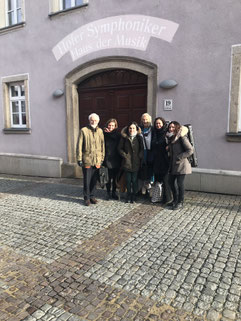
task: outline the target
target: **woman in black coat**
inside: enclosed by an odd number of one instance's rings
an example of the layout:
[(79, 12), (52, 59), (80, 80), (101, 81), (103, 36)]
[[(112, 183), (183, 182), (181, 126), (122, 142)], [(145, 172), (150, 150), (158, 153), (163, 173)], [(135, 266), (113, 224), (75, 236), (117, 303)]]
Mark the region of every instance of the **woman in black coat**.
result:
[(168, 181), (169, 158), (168, 157), (166, 137), (167, 128), (165, 119), (161, 117), (157, 117), (154, 122), (154, 126), (152, 138), (152, 149), (154, 157), (153, 158), (153, 169), (155, 182), (163, 183), (162, 188), (163, 188), (162, 197), (162, 203), (165, 204), (171, 202), (172, 198), (170, 187)]
[[(117, 201), (118, 197), (116, 193), (116, 178), (121, 166), (121, 158), (118, 152), (118, 147), (121, 135), (120, 134), (117, 129), (118, 129), (118, 124), (116, 119), (111, 119), (109, 120), (108, 120), (104, 129), (105, 149), (105, 155), (104, 166), (108, 167), (109, 180), (107, 184), (106, 183), (107, 193), (107, 199), (109, 200), (111, 197)], [(111, 185), (112, 187), (112, 192), (111, 189)]]

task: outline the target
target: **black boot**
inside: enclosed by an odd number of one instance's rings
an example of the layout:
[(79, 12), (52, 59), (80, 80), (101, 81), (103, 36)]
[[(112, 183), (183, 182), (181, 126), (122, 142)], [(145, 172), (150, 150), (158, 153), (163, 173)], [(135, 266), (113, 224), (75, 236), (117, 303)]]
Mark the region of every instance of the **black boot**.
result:
[(111, 196), (111, 195), (110, 191), (107, 191), (106, 200), (110, 200)]
[(136, 196), (133, 192), (131, 195), (131, 203), (135, 203), (136, 201)]
[(119, 198), (116, 192), (117, 191), (112, 191), (112, 198), (115, 200), (119, 200)]
[(131, 200), (131, 195), (128, 193), (126, 194), (125, 203), (129, 203)]
[(166, 205), (168, 206), (166, 207), (170, 207), (173, 208), (171, 207), (176, 206), (177, 202), (178, 201), (174, 201), (174, 200)]
[(169, 208), (170, 206), (172, 210), (175, 210), (178, 203), (177, 199), (175, 197), (172, 202), (167, 205)]

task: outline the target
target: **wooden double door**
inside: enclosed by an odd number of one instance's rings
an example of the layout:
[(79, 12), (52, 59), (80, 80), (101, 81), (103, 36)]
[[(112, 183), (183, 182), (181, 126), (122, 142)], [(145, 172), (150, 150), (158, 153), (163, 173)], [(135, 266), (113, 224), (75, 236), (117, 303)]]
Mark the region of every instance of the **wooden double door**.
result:
[(135, 71), (123, 69), (113, 69), (115, 70), (110, 70), (94, 75), (78, 85), (79, 105), (79, 120), (80, 128), (88, 124), (88, 115), (92, 113), (97, 113), (100, 117), (100, 122), (99, 126), (103, 128), (108, 119), (112, 118), (116, 118), (120, 129), (127, 125), (132, 121), (140, 122), (141, 115), (147, 111), (147, 76)]

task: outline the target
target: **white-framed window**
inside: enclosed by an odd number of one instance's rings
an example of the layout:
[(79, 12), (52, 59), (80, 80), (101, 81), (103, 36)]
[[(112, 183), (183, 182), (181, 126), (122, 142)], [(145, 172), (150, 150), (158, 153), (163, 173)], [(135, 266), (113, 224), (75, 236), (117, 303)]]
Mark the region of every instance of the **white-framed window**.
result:
[(29, 87), (28, 82), (28, 74), (24, 74), (22, 75), (10, 76), (2, 78), (3, 93), (4, 101), (4, 133), (18, 133), (20, 132), (25, 133), (30, 133), (30, 121), (29, 110), (28, 87)]
[(26, 114), (25, 93), (25, 89), (24, 82), (20, 82), (18, 83), (13, 83), (9, 85), (9, 95), (10, 103), (11, 123), (11, 127), (14, 128), (26, 128)]
[(84, 4), (84, 1), (82, 0), (60, 0), (60, 5), (62, 10), (63, 10), (71, 8), (78, 6), (80, 6)]
[(7, 18), (6, 16), (7, 25), (9, 26), (17, 24), (22, 22), (22, 0), (6, 0), (6, 9)]
[(0, 0), (0, 32), (2, 33), (9, 29), (13, 29), (19, 28), (24, 26), (24, 10), (25, 0)]
[(55, 14), (63, 12), (61, 11), (66, 11), (83, 6), (83, 7), (89, 4), (89, 0), (49, 0), (50, 2), (50, 15), (54, 15)]
[(241, 44), (232, 46), (232, 53), (231, 58), (232, 56), (231, 66), (230, 89), (229, 112), (229, 116), (228, 131), (226, 136), (228, 141), (237, 141), (241, 142)]

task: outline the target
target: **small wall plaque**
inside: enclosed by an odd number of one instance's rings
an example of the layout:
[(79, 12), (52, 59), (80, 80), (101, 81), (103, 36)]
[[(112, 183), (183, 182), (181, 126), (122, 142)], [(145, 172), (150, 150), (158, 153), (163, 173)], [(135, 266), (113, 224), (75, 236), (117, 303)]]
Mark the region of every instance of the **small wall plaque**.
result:
[(164, 109), (165, 111), (169, 111), (173, 109), (173, 100), (171, 99), (164, 99)]

